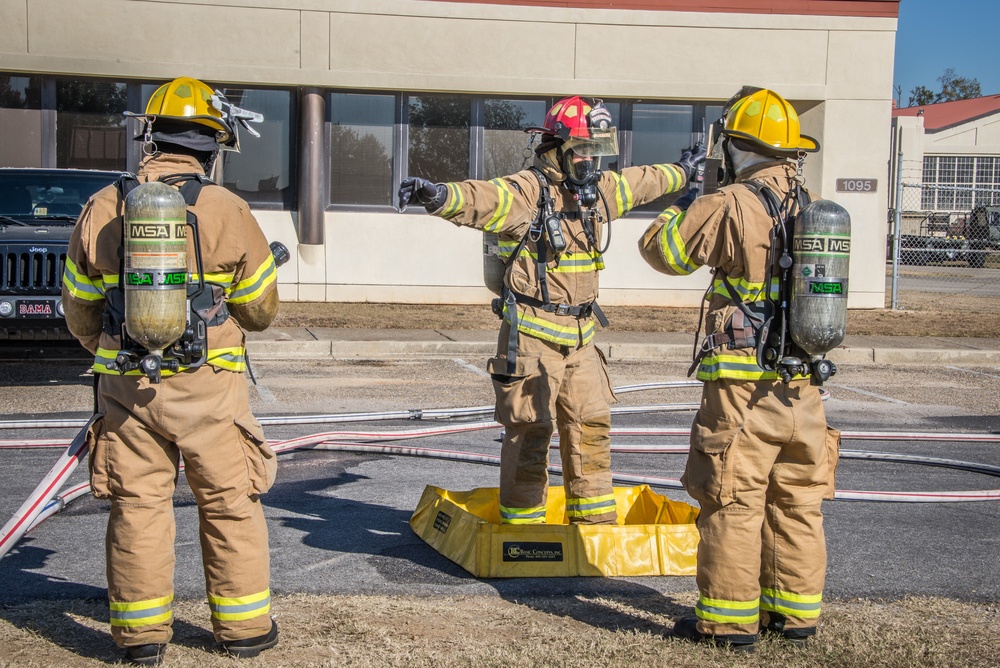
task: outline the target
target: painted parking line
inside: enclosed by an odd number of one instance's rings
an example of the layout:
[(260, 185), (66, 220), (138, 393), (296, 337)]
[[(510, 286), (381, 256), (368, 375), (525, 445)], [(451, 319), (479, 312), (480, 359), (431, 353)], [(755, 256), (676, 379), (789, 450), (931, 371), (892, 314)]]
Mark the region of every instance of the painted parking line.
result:
[(847, 386), (839, 384), (834, 385), (834, 384), (827, 383), (828, 386), (851, 391), (863, 395), (889, 402), (904, 405), (909, 405), (907, 402), (896, 399), (850, 386)]

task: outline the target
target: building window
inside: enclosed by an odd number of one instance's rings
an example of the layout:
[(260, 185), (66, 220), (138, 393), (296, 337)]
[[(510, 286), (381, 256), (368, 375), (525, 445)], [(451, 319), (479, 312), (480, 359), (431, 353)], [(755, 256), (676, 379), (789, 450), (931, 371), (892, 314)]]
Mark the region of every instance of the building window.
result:
[(127, 170), (125, 124), (123, 113), (127, 107), (127, 85), (123, 82), (104, 82), (73, 79), (56, 79), (56, 166), (60, 168), (72, 168), (114, 170)]
[[(695, 114), (694, 105), (637, 103), (632, 106), (632, 140), (631, 165), (646, 165), (660, 163), (671, 163), (678, 160), (683, 150), (692, 145)], [(662, 212), (676, 196), (672, 195), (656, 199), (635, 209), (639, 211), (658, 213)]]
[(271, 89), (250, 89), (226, 87), (221, 90), (229, 102), (246, 110), (262, 114), (265, 121), (249, 125), (261, 135), (257, 138), (241, 127), (239, 133), (240, 152), (225, 151), (221, 153), (223, 161), (222, 185), (256, 207), (262, 208), (287, 209), (294, 207), (295, 198), (292, 175), (295, 156), (293, 126), (294, 110), (291, 91)]
[(531, 166), (534, 158), (533, 147), (537, 145), (538, 137), (530, 147), (531, 136), (524, 131), (528, 128), (540, 126), (547, 112), (547, 101), (541, 100), (488, 99), (484, 99), (483, 179), (487, 180), (515, 173)]
[(438, 95), (408, 96), (407, 111), (408, 138), (407, 143), (407, 175), (420, 176), (435, 182), (461, 181), (470, 177), (471, 117), (471, 98), (464, 96)]
[(40, 78), (32, 77), (0, 75), (0, 159), (0, 167), (43, 167), (42, 155), (43, 115), (41, 110), (42, 82)]
[(331, 168), (330, 199), (332, 204), (347, 205), (391, 205), (393, 194), (393, 175), (397, 97), (393, 95), (332, 93), (330, 97), (330, 150)]
[(1000, 159), (992, 157), (968, 156), (925, 156), (923, 162), (921, 205), (923, 210), (934, 211), (967, 212), (976, 206), (1000, 203)]

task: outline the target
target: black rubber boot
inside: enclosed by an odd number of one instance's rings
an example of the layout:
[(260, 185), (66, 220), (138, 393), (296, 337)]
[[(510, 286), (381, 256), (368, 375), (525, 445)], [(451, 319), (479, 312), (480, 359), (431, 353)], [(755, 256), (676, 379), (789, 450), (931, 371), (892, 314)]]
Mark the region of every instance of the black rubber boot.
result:
[(732, 651), (749, 653), (755, 651), (756, 634), (734, 634), (718, 635), (704, 634), (697, 629), (698, 617), (686, 617), (677, 621), (672, 630), (672, 636), (693, 642), (713, 642)]
[(126, 647), (126, 654), (128, 662), (134, 665), (138, 665), (149, 666), (162, 664), (167, 645), (165, 644), (145, 644)]
[(272, 619), (272, 625), (270, 630), (266, 634), (246, 639), (235, 641), (231, 641), (222, 643), (225, 650), (229, 655), (235, 658), (249, 658), (258, 656), (262, 651), (275, 646), (278, 641), (278, 631), (277, 622)]
[(785, 629), (786, 617), (778, 613), (768, 612), (769, 619), (768, 623), (762, 627), (762, 633), (769, 636), (780, 638), (799, 648), (803, 648), (807, 645), (810, 638), (816, 634), (816, 627), (810, 627)]

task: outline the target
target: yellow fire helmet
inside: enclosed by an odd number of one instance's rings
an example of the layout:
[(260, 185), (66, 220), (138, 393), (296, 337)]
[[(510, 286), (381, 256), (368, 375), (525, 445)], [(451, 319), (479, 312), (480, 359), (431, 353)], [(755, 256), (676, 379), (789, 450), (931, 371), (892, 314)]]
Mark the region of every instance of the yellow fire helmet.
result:
[(743, 139), (777, 153), (815, 152), (819, 150), (819, 142), (813, 138), (800, 133), (800, 123), (798, 115), (790, 103), (773, 91), (766, 89), (760, 89), (736, 101), (726, 115), (723, 133), (732, 137)]
[(212, 89), (201, 81), (188, 77), (180, 77), (159, 87), (150, 98), (143, 114), (124, 112), (126, 116), (138, 117), (144, 121), (147, 132), (156, 119), (198, 123), (215, 131), (215, 139), (223, 150), (239, 151), (238, 129), (240, 125), (257, 138), (259, 134), (249, 123), (261, 123), (264, 119), (263, 115), (232, 105), (221, 91)]
[(217, 141), (221, 144), (228, 144), (232, 138), (232, 128), (224, 118), (222, 111), (214, 106), (212, 99), (215, 94), (212, 89), (199, 80), (188, 77), (180, 77), (161, 86), (153, 93), (146, 106), (145, 115), (149, 117), (195, 122), (218, 131)]

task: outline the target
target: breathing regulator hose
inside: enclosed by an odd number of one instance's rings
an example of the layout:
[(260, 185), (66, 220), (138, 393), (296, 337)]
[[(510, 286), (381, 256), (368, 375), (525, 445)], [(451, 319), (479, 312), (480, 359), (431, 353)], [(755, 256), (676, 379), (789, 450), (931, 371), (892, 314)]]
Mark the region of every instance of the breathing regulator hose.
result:
[[(60, 495), (60, 490), (86, 453), (88, 448), (86, 437), (96, 416), (85, 423), (76, 420), (18, 421), (0, 422), (0, 429), (21, 429), (37, 427), (83, 427), (72, 441), (45, 440), (29, 441), (0, 441), (0, 448), (65, 447), (64, 451), (36, 488), (0, 531), (0, 558), (8, 553), (23, 535), (76, 499), (90, 491), (90, 483), (79, 483)], [(392, 431), (340, 431), (319, 433), (270, 443), (278, 454), (304, 448), (368, 454), (421, 457), (499, 466), (499, 456), (458, 451), (397, 445), (385, 442), (449, 435), (501, 428), (497, 422), (488, 420), (442, 426)], [(260, 424), (272, 426), (303, 424), (413, 420), (464, 419), (492, 414), (494, 406), (305, 416), (261, 417)], [(1000, 499), (1000, 489), (976, 491), (947, 491), (913, 492), (837, 490), (835, 500), (918, 503), (991, 501)], [(841, 458), (914, 464), (947, 468), (1000, 477), (1000, 467), (971, 462), (913, 455), (841, 449)], [(842, 439), (849, 440), (960, 442), (1000, 443), (1000, 435), (922, 432), (842, 431)], [(684, 490), (678, 479), (613, 472), (612, 479), (616, 483), (645, 484), (658, 488)], [(611, 436), (690, 436), (690, 428), (648, 428), (624, 427), (611, 429)], [(614, 445), (611, 452), (657, 454), (686, 454), (689, 445)], [(696, 409), (698, 404), (667, 404), (654, 406), (614, 407), (612, 413), (658, 412)], [(697, 380), (665, 383), (652, 383), (615, 388), (615, 394), (666, 388), (700, 386)], [(548, 472), (561, 476), (561, 465), (549, 465)]]

